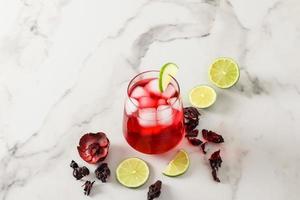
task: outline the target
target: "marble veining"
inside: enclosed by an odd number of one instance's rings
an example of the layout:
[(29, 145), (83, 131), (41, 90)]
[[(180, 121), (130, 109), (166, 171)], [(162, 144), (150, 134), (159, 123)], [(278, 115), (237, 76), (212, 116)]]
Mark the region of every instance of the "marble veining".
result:
[[(131, 156), (141, 157), (150, 164), (151, 174), (148, 184), (136, 190), (128, 190), (116, 183), (114, 173), (107, 184), (96, 183), (91, 198), (108, 200), (121, 199), (145, 199), (148, 185), (158, 179), (163, 180), (163, 191), (160, 199), (217, 199), (246, 200), (251, 199), (296, 200), (300, 198), (299, 186), (300, 182), (299, 122), (300, 118), (300, 79), (298, 59), (300, 50), (300, 3), (296, 0), (265, 0), (261, 1), (217, 0), (132, 0), (128, 1), (114, 0), (109, 1), (39, 0), (3, 0), (0, 5), (0, 200), (27, 199), (85, 199), (81, 186), (82, 182), (74, 180), (68, 163), (73, 159), (83, 164), (76, 152), (77, 141), (84, 132), (106, 131), (111, 141), (111, 151), (107, 160), (113, 172), (121, 159)], [(240, 65), (241, 75), (239, 83), (229, 90), (217, 90), (218, 100), (212, 108), (200, 111), (202, 115), (199, 127), (221, 132), (225, 139), (225, 144), (208, 146), (209, 155), (203, 155), (185, 141), (175, 150), (160, 156), (149, 156), (140, 154), (129, 147), (122, 136), (122, 122), (123, 102), (128, 83), (133, 76), (142, 71), (153, 69), (168, 61), (176, 62), (180, 67), (178, 77), (185, 106), (189, 105), (186, 95), (190, 88), (198, 84), (210, 84), (207, 77), (207, 70), (211, 61), (218, 56), (234, 57)], [(191, 163), (189, 171), (183, 176), (173, 179), (161, 175), (162, 169), (178, 148), (184, 148), (190, 153)], [(224, 162), (219, 172), (221, 183), (216, 183), (212, 180), (207, 159), (211, 153), (220, 148)], [(89, 166), (92, 172), (96, 166)]]

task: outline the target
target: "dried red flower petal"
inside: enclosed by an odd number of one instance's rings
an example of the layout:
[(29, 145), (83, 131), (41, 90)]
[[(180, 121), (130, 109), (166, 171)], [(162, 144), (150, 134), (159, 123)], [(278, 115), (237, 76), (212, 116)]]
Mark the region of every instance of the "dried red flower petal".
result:
[(198, 110), (196, 108), (192, 107), (188, 107), (184, 108), (184, 119), (185, 129), (187, 133), (189, 133), (194, 129), (196, 128), (199, 123), (199, 118), (200, 114)]
[(79, 165), (73, 160), (72, 159), (70, 166), (72, 169), (73, 167), (73, 176), (78, 180), (82, 179), (85, 176), (89, 175), (89, 169), (87, 167), (83, 166), (84, 167), (79, 167)]
[(186, 133), (190, 133), (193, 129), (197, 127), (199, 123), (198, 121), (191, 121), (187, 123), (186, 122), (184, 126), (185, 128)]
[(206, 154), (207, 153), (205, 149), (207, 142), (203, 142), (205, 143), (202, 143), (200, 147), (201, 147), (203, 153)]
[(197, 137), (199, 132), (199, 130), (197, 129), (195, 129), (191, 131), (187, 133), (186, 132), (186, 137)]
[(187, 119), (198, 120), (200, 115), (201, 115), (197, 109), (193, 107), (185, 107), (184, 110), (184, 117)]
[(79, 167), (77, 163), (73, 160), (72, 159), (70, 166), (70, 167), (74, 169)]
[(79, 146), (77, 147), (80, 157), (87, 162), (91, 164), (94, 164), (104, 160), (107, 157), (110, 143), (109, 140), (103, 132), (98, 132), (100, 133), (88, 133), (82, 136), (79, 143)]
[(188, 138), (189, 143), (193, 145), (194, 146), (198, 146), (202, 144), (203, 143), (200, 139), (194, 138), (189, 138), (188, 136), (187, 140)]
[(222, 160), (220, 154), (220, 150), (219, 150), (215, 152), (211, 155), (211, 156), (209, 160), (212, 171), (212, 174), (213, 178), (216, 182), (220, 182), (220, 180), (217, 176), (217, 172), (219, 168), (220, 167), (221, 167)]
[(162, 182), (159, 180), (154, 183), (155, 184), (150, 185), (149, 190), (147, 196), (147, 200), (152, 200), (159, 197), (161, 193)]
[(202, 132), (203, 138), (208, 141), (210, 142), (217, 143), (223, 143), (224, 141), (223, 137), (220, 135), (212, 131), (209, 131), (205, 129), (203, 129)]
[(95, 174), (97, 178), (103, 182), (103, 183), (107, 181), (107, 179), (110, 175), (111, 173), (107, 163), (103, 163), (95, 170)]
[(95, 183), (95, 181), (91, 182), (92, 181), (87, 181), (84, 183), (85, 184), (81, 186), (84, 187), (84, 194), (88, 196), (89, 196), (89, 195), (94, 183)]
[(83, 166), (84, 167), (80, 167), (74, 168), (73, 172), (73, 176), (78, 180), (82, 179), (83, 177), (89, 175), (89, 169), (87, 167)]

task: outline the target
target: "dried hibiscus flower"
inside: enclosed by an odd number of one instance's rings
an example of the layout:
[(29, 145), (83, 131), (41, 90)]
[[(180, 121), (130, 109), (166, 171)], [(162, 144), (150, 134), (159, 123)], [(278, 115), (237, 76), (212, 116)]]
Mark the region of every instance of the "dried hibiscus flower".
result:
[(147, 197), (147, 200), (152, 200), (159, 197), (161, 193), (161, 190), (162, 182), (159, 180), (154, 183), (155, 184), (150, 185)]
[(220, 154), (220, 150), (219, 150), (215, 152), (211, 155), (211, 156), (209, 160), (212, 171), (212, 174), (213, 178), (216, 182), (220, 182), (220, 180), (217, 176), (217, 172), (219, 168), (220, 167), (221, 167), (222, 160)]
[(109, 177), (111, 173), (109, 168), (108, 167), (107, 163), (103, 163), (95, 170), (95, 174), (97, 178), (103, 182), (106, 182), (108, 177)]
[(194, 146), (198, 146), (202, 144), (203, 143), (200, 139), (194, 138), (189, 138), (188, 136), (188, 139), (189, 143), (193, 145)]
[(104, 160), (107, 157), (110, 143), (109, 140), (103, 132), (98, 132), (100, 133), (88, 133), (82, 136), (79, 143), (79, 146), (77, 147), (80, 157), (87, 162), (91, 164), (94, 164)]
[(209, 131), (205, 129), (203, 129), (202, 132), (203, 138), (208, 141), (210, 142), (217, 143), (223, 143), (224, 141), (223, 137), (220, 135), (212, 131)]
[(83, 166), (84, 167), (79, 167), (77, 163), (73, 160), (72, 159), (70, 166), (72, 169), (73, 167), (73, 176), (78, 180), (82, 179), (85, 176), (89, 175), (89, 169), (87, 167)]
[(191, 131), (187, 133), (186, 132), (186, 137), (197, 137), (199, 132), (199, 130), (197, 129), (195, 129)]
[(79, 167), (77, 163), (73, 160), (72, 159), (70, 166), (70, 167), (74, 169)]
[(91, 182), (92, 181), (87, 181), (84, 183), (85, 184), (81, 186), (84, 187), (84, 194), (88, 196), (89, 195), (95, 181)]
[(185, 128), (186, 132), (188, 133), (195, 129), (199, 123), (199, 118), (200, 114), (198, 110), (196, 108), (192, 107), (187, 107), (185, 108), (184, 109), (184, 118), (185, 122), (184, 120)]
[(205, 149), (207, 142), (203, 142), (205, 143), (202, 143), (200, 147), (201, 147), (203, 153), (206, 154), (207, 153)]
[(82, 179), (83, 177), (89, 175), (89, 169), (87, 167), (83, 166), (84, 167), (79, 167), (74, 169), (73, 172), (73, 176), (78, 180)]

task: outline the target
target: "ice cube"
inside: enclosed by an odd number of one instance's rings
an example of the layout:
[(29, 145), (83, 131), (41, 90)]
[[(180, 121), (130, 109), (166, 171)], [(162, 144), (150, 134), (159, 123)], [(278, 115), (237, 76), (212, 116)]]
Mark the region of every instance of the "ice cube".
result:
[(145, 96), (149, 96), (149, 94), (143, 87), (139, 86), (136, 87), (136, 89), (135, 87), (131, 93), (130, 97), (132, 97), (136, 99), (138, 99)]
[(173, 97), (175, 95), (176, 91), (176, 90), (173, 85), (169, 84), (165, 90), (162, 94), (163, 97), (167, 99)]
[(139, 104), (140, 108), (151, 108), (156, 107), (156, 101), (154, 100), (150, 97), (141, 97), (139, 100)]
[(181, 110), (181, 104), (180, 99), (177, 98), (179, 97), (175, 97), (171, 98), (168, 100), (167, 101), (170, 106), (172, 106), (172, 108), (174, 108), (178, 110)]
[(158, 111), (154, 108), (146, 108), (142, 109), (139, 109), (138, 113), (139, 117), (138, 115), (138, 120), (141, 126), (148, 127), (156, 126), (157, 122), (157, 115), (156, 111)]
[(146, 88), (148, 92), (152, 93), (152, 94), (157, 96), (161, 96), (161, 93), (159, 89), (159, 84), (158, 79), (154, 79), (150, 81), (149, 82), (145, 87)]
[(173, 111), (171, 106), (164, 105), (160, 105), (159, 107), (158, 105), (157, 112), (157, 118), (158, 124), (166, 126), (169, 125), (171, 125), (173, 121)]
[(167, 105), (167, 101), (166, 100), (162, 98), (163, 99), (159, 99), (157, 103), (158, 107), (160, 105)]
[(133, 113), (137, 111), (139, 104), (139, 103), (136, 99), (132, 98), (128, 98), (126, 101), (125, 106), (125, 110), (127, 114), (127, 115), (131, 115)]

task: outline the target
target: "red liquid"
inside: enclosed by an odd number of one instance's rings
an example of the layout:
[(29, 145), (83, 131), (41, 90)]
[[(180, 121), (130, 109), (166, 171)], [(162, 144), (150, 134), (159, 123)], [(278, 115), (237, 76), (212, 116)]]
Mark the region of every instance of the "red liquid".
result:
[[(147, 154), (154, 154), (163, 153), (171, 149), (179, 144), (184, 136), (183, 115), (182, 107), (178, 92), (172, 84), (169, 84), (168, 89), (162, 95), (158, 90), (158, 86), (157, 79), (148, 79), (137, 82), (133, 85), (129, 92), (130, 99), (126, 100), (130, 102), (125, 103), (124, 119), (123, 124), (124, 135), (127, 141), (134, 149)], [(127, 104), (127, 103), (131, 104), (131, 108)]]

